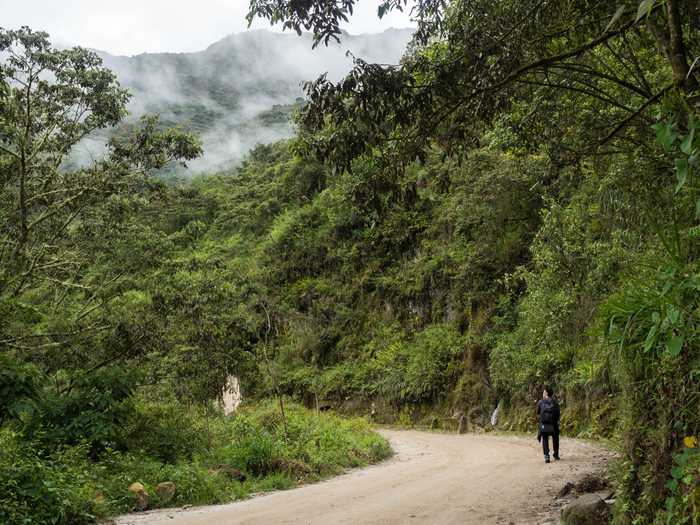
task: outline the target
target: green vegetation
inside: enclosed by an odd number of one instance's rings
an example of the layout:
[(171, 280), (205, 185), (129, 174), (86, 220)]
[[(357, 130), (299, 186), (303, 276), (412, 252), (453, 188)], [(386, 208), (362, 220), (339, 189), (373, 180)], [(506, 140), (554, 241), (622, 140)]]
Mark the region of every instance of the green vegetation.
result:
[[(105, 157), (84, 168), (74, 169), (64, 163), (74, 145), (90, 132), (121, 122), (128, 97), (93, 53), (78, 48), (65, 51), (52, 50), (45, 34), (26, 29), (0, 32), (0, 51), (9, 55), (0, 75), (0, 202), (3, 218), (0, 234), (0, 487), (0, 523), (74, 525), (147, 506), (127, 488), (138, 481), (150, 495), (148, 506), (231, 501), (257, 491), (285, 488), (385, 458), (391, 453), (387, 443), (362, 420), (343, 420), (288, 404), (282, 416), (269, 404), (247, 407), (232, 418), (224, 418), (215, 404), (230, 374), (238, 374), (248, 382), (258, 376), (253, 344), (259, 341), (261, 313), (247, 307), (256, 300), (255, 287), (230, 252), (244, 245), (234, 237), (222, 244), (206, 235), (214, 218), (222, 214), (215, 201), (222, 196), (200, 182), (181, 188), (158, 183), (152, 175), (170, 162), (190, 160), (202, 151), (194, 138), (177, 130), (162, 129), (153, 116), (109, 141)], [(154, 489), (165, 480), (175, 484), (174, 498), (166, 501)], [(55, 75), (51, 84), (45, 79), (47, 71)]]
[[(136, 496), (127, 490), (133, 482), (141, 483), (149, 495), (149, 508), (230, 502), (256, 492), (289, 488), (297, 484), (322, 479), (348, 468), (362, 466), (388, 457), (391, 452), (387, 442), (371, 430), (366, 422), (360, 419), (344, 419), (325, 413), (317, 414), (295, 405), (286, 407), (286, 431), (275, 406), (269, 403), (243, 409), (235, 418), (209, 414), (172, 402), (139, 402), (125, 420), (122, 432), (126, 444), (112, 443), (95, 455), (90, 444), (48, 446), (42, 439), (28, 440), (22, 433), (6, 428), (0, 431), (0, 520), (4, 523), (42, 524), (47, 523), (75, 525), (92, 522), (97, 518), (133, 510), (137, 504)], [(154, 489), (161, 482), (173, 482), (176, 488), (172, 499), (164, 501)], [(99, 432), (99, 422), (94, 422), (91, 430)]]
[[(545, 2), (420, 0), (415, 40), (399, 66), (385, 67), (358, 62), (348, 77), (336, 85), (323, 77), (307, 86), (308, 101), (299, 109), (297, 136), (290, 141), (256, 147), (237, 170), (168, 185), (148, 175), (172, 159), (190, 159), (199, 152), (193, 138), (160, 129), (149, 117), (132, 134), (110, 143), (106, 162), (75, 172), (57, 164), (78, 134), (43, 140), (45, 110), (23, 127), (22, 94), (5, 68), (0, 87), (9, 109), (0, 114), (0, 210), (8, 218), (0, 232), (0, 332), (3, 459), (20, 470), (6, 482), (36, 472), (51, 486), (70, 520), (95, 512), (96, 497), (109, 513), (129, 507), (125, 486), (136, 478), (148, 488), (170, 476), (183, 487), (178, 501), (216, 501), (239, 496), (240, 484), (213, 479), (207, 471), (217, 464), (233, 464), (264, 486), (286, 486), (295, 477), (328, 475), (338, 468), (384, 457), (387, 447), (358, 422), (343, 424), (304, 412), (289, 403), (367, 415), (389, 422), (440, 421), (462, 411), (476, 424), (487, 425), (492, 407), (502, 401), (506, 427), (523, 429), (544, 383), (552, 383), (563, 405), (563, 429), (569, 435), (612, 437), (621, 446), (615, 522), (622, 525), (698, 522), (697, 438), (700, 433), (700, 128), (698, 72), (700, 6), (691, 1)], [(354, 0), (337, 1), (335, 11), (314, 0), (303, 8), (284, 0), (255, 0), (251, 11), (293, 28), (314, 28), (317, 43), (332, 38)], [(239, 379), (245, 399), (272, 398), (259, 411), (223, 420), (213, 406), (232, 374)], [(125, 96), (102, 70), (96, 98), (86, 99), (100, 126), (119, 121)], [(26, 509), (25, 491), (8, 489), (9, 509)], [(56, 102), (39, 89), (40, 104), (72, 104), (70, 88)], [(386, 0), (382, 11), (406, 4), (401, 0)]]

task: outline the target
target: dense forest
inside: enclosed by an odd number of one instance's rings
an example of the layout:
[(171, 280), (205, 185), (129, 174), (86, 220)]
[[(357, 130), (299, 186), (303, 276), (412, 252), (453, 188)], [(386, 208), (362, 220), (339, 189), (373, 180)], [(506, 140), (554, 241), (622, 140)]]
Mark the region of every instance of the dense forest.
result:
[[(313, 415), (320, 405), (351, 416), (372, 414), (377, 422), (445, 426), (455, 414), (466, 414), (473, 426), (487, 426), (491, 410), (500, 402), (504, 428), (524, 430), (532, 423), (532, 407), (544, 384), (552, 384), (562, 405), (566, 435), (611, 439), (622, 455), (615, 468), (617, 492), (615, 524), (697, 523), (700, 518), (700, 203), (700, 5), (690, 0), (571, 1), (418, 0), (413, 8), (418, 27), (403, 59), (395, 67), (356, 60), (354, 69), (338, 83), (323, 77), (306, 85), (307, 101), (297, 109), (294, 138), (254, 148), (236, 169), (174, 182), (152, 175), (170, 163), (191, 161), (202, 152), (197, 138), (147, 117), (112, 134), (104, 158), (78, 170), (65, 165), (71, 149), (87, 135), (123, 121), (129, 96), (95, 54), (79, 48), (55, 51), (44, 33), (0, 30), (0, 211), (0, 487), (0, 521), (12, 523), (78, 523), (135, 507), (134, 498), (123, 489), (134, 479), (176, 479), (191, 492), (178, 492), (179, 503), (223, 501), (249, 492), (327, 476), (341, 468), (384, 458), (389, 449), (362, 420)], [(297, 31), (310, 30), (321, 47), (343, 36), (339, 26), (356, 1), (252, 0), (250, 12)], [(248, 409), (231, 421), (215, 405), (232, 375), (239, 379)], [(247, 484), (211, 472), (222, 463), (234, 465)], [(378, 12), (405, 7), (404, 0), (385, 0)]]

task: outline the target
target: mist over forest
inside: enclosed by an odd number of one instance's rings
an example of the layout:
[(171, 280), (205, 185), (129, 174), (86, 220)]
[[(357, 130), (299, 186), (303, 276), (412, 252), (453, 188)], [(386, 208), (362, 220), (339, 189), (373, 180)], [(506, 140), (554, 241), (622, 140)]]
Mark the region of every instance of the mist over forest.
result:
[[(230, 35), (199, 52), (142, 54), (135, 56), (117, 56), (99, 51), (105, 66), (115, 72), (120, 83), (132, 93), (129, 109), (131, 114), (127, 122), (134, 121), (144, 114), (159, 114), (163, 126), (179, 126), (198, 135), (203, 143), (204, 155), (189, 164), (186, 172), (193, 173), (226, 169), (241, 159), (252, 147), (290, 137), (293, 132), (291, 117), (295, 107), (303, 102), (302, 82), (314, 80), (325, 72), (332, 81), (340, 80), (353, 67), (353, 56), (371, 63), (398, 63), (412, 35), (411, 29), (390, 29), (380, 34), (344, 35), (342, 42), (312, 49), (312, 36), (258, 30)], [(82, 144), (76, 152), (81, 163), (97, 157), (106, 139), (104, 134), (98, 134)]]

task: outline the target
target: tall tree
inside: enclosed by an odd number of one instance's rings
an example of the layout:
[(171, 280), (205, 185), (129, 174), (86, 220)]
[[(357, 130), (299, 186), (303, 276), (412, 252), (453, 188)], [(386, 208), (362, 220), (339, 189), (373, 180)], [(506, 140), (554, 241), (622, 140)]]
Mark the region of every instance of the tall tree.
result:
[[(540, 109), (580, 115), (583, 111), (590, 119), (589, 134), (576, 144), (563, 129), (552, 135), (553, 151), (573, 159), (607, 145), (632, 124), (648, 125), (649, 108), (673, 91), (692, 105), (697, 101), (698, 69), (688, 58), (700, 54), (698, 43), (700, 5), (686, 0), (629, 0), (621, 3), (563, 0), (518, 1), (460, 0), (449, 1), (420, 0), (413, 9), (419, 26), (414, 39), (414, 51), (397, 66), (374, 65), (358, 60), (350, 74), (337, 84), (322, 77), (306, 86), (310, 101), (300, 119), (309, 150), (345, 169), (356, 158), (379, 147), (385, 155), (396, 152), (392, 162), (424, 156), (426, 142), (434, 141), (457, 150), (480, 142), (483, 131), (505, 108), (524, 101), (533, 106), (531, 113), (524, 110), (521, 130), (534, 121), (532, 114), (545, 114)], [(260, 16), (295, 30), (312, 29), (316, 43), (339, 37), (340, 24), (350, 16), (357, 0), (314, 0), (300, 3), (292, 0), (251, 0), (249, 18)], [(403, 0), (382, 1), (378, 14), (407, 6)]]
[(148, 191), (148, 174), (173, 160), (185, 161), (199, 155), (202, 149), (192, 136), (175, 130), (161, 130), (155, 117), (144, 118), (138, 128), (107, 140), (103, 157), (75, 169), (70, 168), (67, 162), (76, 145), (97, 130), (116, 126), (127, 114), (128, 93), (120, 87), (113, 73), (102, 67), (100, 58), (93, 52), (80, 48), (59, 50), (52, 47), (47, 34), (24, 27), (18, 30), (0, 30), (0, 137), (0, 307), (17, 301), (25, 291), (38, 284), (57, 290), (81, 289), (91, 296), (90, 287), (80, 283), (81, 273), (93, 254), (90, 247), (80, 243), (76, 231), (89, 212), (107, 203), (112, 197)]

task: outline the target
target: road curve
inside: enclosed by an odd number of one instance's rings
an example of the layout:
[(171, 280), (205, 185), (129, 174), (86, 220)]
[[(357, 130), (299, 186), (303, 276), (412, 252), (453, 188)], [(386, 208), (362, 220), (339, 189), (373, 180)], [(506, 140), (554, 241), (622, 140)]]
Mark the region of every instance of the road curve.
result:
[(561, 448), (562, 461), (544, 464), (539, 444), (532, 438), (487, 434), (469, 434), (459, 435), (412, 431), (381, 430), (397, 453), (393, 458), (381, 464), (350, 472), (326, 481), (286, 491), (276, 492), (229, 504), (187, 509), (170, 509), (127, 515), (116, 519), (117, 525), (192, 525), (363, 524), (389, 525), (400, 524), (469, 524), (536, 525), (546, 521), (553, 515), (552, 498), (564, 483), (601, 467), (611, 454), (587, 442), (563, 438)]

